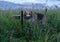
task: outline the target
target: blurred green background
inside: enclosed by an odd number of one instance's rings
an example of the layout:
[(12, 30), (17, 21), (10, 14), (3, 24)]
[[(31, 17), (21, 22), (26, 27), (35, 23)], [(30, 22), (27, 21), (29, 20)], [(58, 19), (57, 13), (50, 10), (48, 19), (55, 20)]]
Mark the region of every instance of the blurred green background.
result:
[[(15, 15), (20, 15), (21, 14), (21, 10), (0, 10), (0, 42), (57, 42), (57, 40), (59, 36), (58, 36), (60, 33), (60, 10), (56, 9), (54, 10), (48, 10), (47, 12), (47, 16), (46, 14), (47, 18), (47, 23), (44, 25), (40, 23), (42, 22), (38, 22), (36, 19), (37, 22), (36, 23), (32, 23), (32, 25), (29, 24), (31, 23), (29, 23), (25, 20), (24, 19), (24, 23), (23, 26), (24, 24), (23, 29), (22, 31), (21, 24), (21, 20), (20, 19), (16, 19), (12, 16)], [(45, 11), (46, 10), (32, 10), (35, 12), (39, 13), (43, 13), (44, 15)]]

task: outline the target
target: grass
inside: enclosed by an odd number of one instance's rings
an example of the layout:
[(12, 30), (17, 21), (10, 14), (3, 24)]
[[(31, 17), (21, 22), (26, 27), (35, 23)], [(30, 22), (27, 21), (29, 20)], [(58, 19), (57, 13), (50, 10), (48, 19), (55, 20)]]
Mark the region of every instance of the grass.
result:
[[(59, 13), (60, 10), (48, 10), (46, 17), (47, 15), (47, 23), (45, 25), (41, 24), (41, 21), (40, 23), (37, 19), (36, 21), (38, 22), (34, 23), (31, 24), (29, 23), (25, 20), (24, 21), (24, 28), (22, 32), (21, 23), (19, 19), (15, 19), (13, 16), (13, 15), (20, 14), (21, 14), (20, 11), (21, 10), (4, 10), (6, 11), (0, 10), (0, 42), (33, 42), (31, 41), (38, 42), (57, 42), (57, 37), (60, 33), (60, 11)], [(43, 10), (39, 12), (42, 12), (40, 13), (44, 13), (44, 10)], [(38, 12), (40, 11), (35, 11)]]

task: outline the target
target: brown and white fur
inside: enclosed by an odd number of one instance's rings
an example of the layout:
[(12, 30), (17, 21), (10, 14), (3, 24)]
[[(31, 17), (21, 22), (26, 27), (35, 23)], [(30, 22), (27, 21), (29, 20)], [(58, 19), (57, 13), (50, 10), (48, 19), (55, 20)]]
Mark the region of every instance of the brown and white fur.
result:
[[(24, 15), (28, 16), (32, 16), (31, 17), (29, 20), (33, 21), (37, 20), (42, 21), (43, 25), (44, 24), (47, 22), (46, 15), (42, 14), (39, 14), (44, 16), (42, 17), (38, 17), (36, 12), (35, 14), (34, 12), (30, 10), (26, 10)], [(42, 18), (40, 20), (36, 18)]]

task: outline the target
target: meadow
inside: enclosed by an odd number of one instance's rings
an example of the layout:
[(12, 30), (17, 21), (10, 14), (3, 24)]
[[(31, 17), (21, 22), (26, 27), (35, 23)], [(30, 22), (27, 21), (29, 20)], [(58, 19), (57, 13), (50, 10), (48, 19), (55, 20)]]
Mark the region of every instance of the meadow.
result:
[[(59, 39), (60, 35), (59, 37), (60, 33), (60, 10), (59, 9), (55, 9), (53, 10), (48, 10), (46, 15), (47, 19), (47, 22), (44, 26), (41, 22), (40, 20), (40, 23), (37, 19), (35, 23), (30, 23), (25, 20), (24, 19), (23, 26), (23, 30), (21, 27), (21, 20), (20, 19), (16, 19), (12, 16), (14, 15), (18, 15), (22, 13), (20, 11), (22, 10), (0, 10), (0, 42), (59, 42)], [(36, 12), (43, 13), (44, 15), (44, 10), (33, 10)]]

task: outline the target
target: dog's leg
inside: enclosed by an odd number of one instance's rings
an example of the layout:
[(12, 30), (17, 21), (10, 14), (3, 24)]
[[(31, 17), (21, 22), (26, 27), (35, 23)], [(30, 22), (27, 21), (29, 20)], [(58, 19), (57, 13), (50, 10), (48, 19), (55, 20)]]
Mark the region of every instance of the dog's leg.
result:
[(46, 24), (47, 20), (45, 14), (44, 17), (42, 19), (42, 24)]

